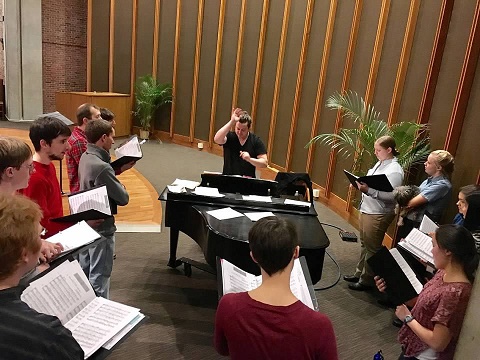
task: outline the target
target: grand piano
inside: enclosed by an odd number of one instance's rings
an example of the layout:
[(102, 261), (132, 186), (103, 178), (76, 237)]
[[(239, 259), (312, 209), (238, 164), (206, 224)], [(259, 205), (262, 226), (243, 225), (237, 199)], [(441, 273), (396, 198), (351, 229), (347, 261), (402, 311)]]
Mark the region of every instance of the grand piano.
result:
[(242, 195), (269, 195), (275, 193), (276, 182), (267, 180), (208, 174), (202, 174), (202, 186), (216, 187), (225, 196), (216, 198), (197, 195), (189, 190), (183, 193), (169, 192), (166, 187), (158, 199), (165, 202), (165, 226), (170, 228), (170, 255), (168, 265), (174, 269), (183, 263), (177, 259), (178, 236), (180, 231), (192, 238), (201, 247), (206, 261), (212, 271), (216, 270), (216, 257), (224, 258), (239, 267), (248, 272), (259, 275), (260, 271), (258, 265), (251, 260), (248, 242), (248, 232), (254, 223), (246, 216), (221, 221), (209, 215), (207, 211), (228, 207), (243, 213), (265, 211), (271, 211), (278, 217), (290, 220), (296, 225), (300, 244), (300, 256), (305, 256), (310, 275), (314, 284), (320, 280), (322, 273), (325, 251), (329, 244), (329, 240), (318, 219), (314, 206), (303, 206), (291, 204), (285, 204), (285, 199), (272, 197), (272, 202), (263, 202), (244, 200)]

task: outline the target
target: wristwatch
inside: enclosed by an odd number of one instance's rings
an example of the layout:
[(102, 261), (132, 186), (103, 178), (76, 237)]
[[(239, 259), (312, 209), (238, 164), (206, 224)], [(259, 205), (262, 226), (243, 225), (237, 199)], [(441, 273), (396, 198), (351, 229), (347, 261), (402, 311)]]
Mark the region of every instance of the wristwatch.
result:
[(413, 315), (412, 317), (411, 313), (410, 315), (406, 315), (406, 316), (403, 322), (404, 324), (408, 324), (410, 322), (415, 319)]

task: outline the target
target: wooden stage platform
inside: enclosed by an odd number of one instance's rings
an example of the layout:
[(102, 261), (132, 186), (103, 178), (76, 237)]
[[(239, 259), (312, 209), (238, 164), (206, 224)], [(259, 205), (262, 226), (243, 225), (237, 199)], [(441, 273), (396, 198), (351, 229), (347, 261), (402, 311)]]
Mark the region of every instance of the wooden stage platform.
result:
[[(145, 178), (134, 168), (118, 176), (119, 179), (129, 192), (130, 198), (129, 204), (123, 207), (119, 206), (116, 221), (118, 231), (125, 232), (159, 232), (161, 227), (162, 213), (161, 205), (156, 191), (146, 178)], [(17, 137), (22, 139), (33, 148), (26, 130), (2, 128), (1, 135), (12, 136)], [(62, 163), (62, 188), (65, 193), (69, 193), (69, 184), (65, 160), (65, 158)], [(65, 214), (68, 214), (68, 200), (66, 196), (63, 199), (63, 206)], [(58, 161), (54, 161), (57, 171), (57, 175), (60, 179), (59, 169), (60, 167)]]

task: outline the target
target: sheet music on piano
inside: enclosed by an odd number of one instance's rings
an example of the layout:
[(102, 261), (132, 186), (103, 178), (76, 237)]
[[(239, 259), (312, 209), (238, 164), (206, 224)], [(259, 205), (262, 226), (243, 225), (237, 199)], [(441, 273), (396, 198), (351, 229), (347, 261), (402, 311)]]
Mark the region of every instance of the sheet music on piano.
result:
[(398, 243), (398, 245), (422, 260), (426, 262), (431, 265), (434, 265), (432, 251), (433, 246), (431, 237), (430, 237), (414, 227), (404, 240)]

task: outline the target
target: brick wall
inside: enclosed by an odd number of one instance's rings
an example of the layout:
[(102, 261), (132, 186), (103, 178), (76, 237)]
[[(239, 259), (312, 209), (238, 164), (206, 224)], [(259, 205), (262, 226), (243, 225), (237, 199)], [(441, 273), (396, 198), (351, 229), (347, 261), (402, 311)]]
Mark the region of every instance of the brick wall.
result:
[(86, 91), (86, 67), (87, 17), (87, 0), (42, 0), (42, 29), (43, 69), (43, 100), (44, 112), (55, 111), (55, 91)]

